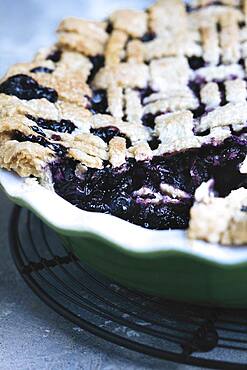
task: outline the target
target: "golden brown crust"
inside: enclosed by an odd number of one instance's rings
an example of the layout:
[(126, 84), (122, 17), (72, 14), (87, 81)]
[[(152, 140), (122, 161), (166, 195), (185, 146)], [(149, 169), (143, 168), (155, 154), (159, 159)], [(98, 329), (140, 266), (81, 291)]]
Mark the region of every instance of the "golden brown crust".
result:
[[(75, 18), (66, 18), (58, 27), (58, 42), (50, 48), (40, 51), (31, 63), (20, 63), (11, 67), (0, 83), (4, 83), (17, 75), (27, 76), (43, 88), (54, 90), (55, 100), (44, 97), (28, 99), (0, 89), (0, 166), (15, 171), (22, 176), (33, 176), (44, 178), (49, 162), (59, 159), (59, 147), (67, 157), (77, 160), (76, 171), (80, 177), (89, 168), (101, 169), (106, 166), (119, 167), (129, 158), (139, 161), (149, 161), (155, 156), (200, 147), (206, 144), (219, 143), (233, 134), (242, 135), (246, 126), (247, 106), (246, 74), (247, 70), (247, 1), (223, 0), (219, 6), (210, 0), (191, 0), (188, 10), (182, 0), (159, 0), (145, 11), (135, 10), (117, 10), (105, 22), (91, 21)], [(228, 243), (243, 241), (243, 216), (237, 208), (235, 216), (231, 214), (232, 223), (217, 240)], [(188, 196), (167, 184), (162, 184), (160, 191), (176, 200)], [(195, 235), (197, 211), (205, 208), (207, 213), (207, 204), (199, 202), (192, 210), (191, 235)], [(110, 128), (117, 136), (104, 141), (96, 135), (98, 131)], [(246, 175), (246, 160), (238, 167), (241, 173)], [(209, 208), (213, 209), (218, 201), (215, 197)], [(224, 208), (232, 198), (224, 199)], [(154, 138), (158, 145), (152, 146)], [(159, 200), (158, 194), (153, 203)], [(208, 238), (199, 233), (199, 237)]]
[(125, 53), (124, 48), (128, 38), (127, 34), (122, 31), (118, 30), (114, 30), (108, 40), (105, 51), (105, 64), (109, 66), (117, 64), (119, 64), (121, 60), (125, 57)]
[(189, 111), (180, 111), (182, 112), (171, 113), (166, 115), (162, 115), (155, 119), (155, 123), (156, 121), (155, 129), (161, 141), (156, 153), (160, 154), (163, 152), (174, 152), (187, 149), (192, 148), (200, 147), (202, 144), (202, 140), (199, 136), (195, 136), (193, 132), (193, 114)]
[(110, 17), (110, 19), (115, 29), (123, 31), (127, 34), (133, 37), (141, 37), (147, 30), (147, 18), (148, 18), (146, 13), (142, 11), (132, 10), (116, 10)]
[(103, 22), (89, 21), (81, 19), (73, 18), (68, 18), (62, 21), (58, 29), (58, 43), (60, 47), (70, 50), (73, 50), (82, 53), (86, 55), (91, 56), (104, 53), (104, 48), (108, 38), (108, 34), (105, 30), (106, 24)]
[(109, 143), (109, 160), (113, 167), (118, 167), (122, 165), (125, 161), (126, 153), (126, 141), (124, 138), (118, 137), (114, 137), (116, 138), (111, 139)]
[(204, 103), (209, 109), (214, 108), (215, 108), (220, 105), (221, 99), (221, 97), (219, 89), (218, 84), (214, 82), (209, 82), (208, 84), (207, 82), (201, 90), (200, 93), (202, 103)]
[(51, 160), (52, 156), (52, 151), (39, 145), (39, 144), (27, 142), (22, 142), (20, 143), (14, 140), (10, 140), (4, 142), (0, 147), (0, 167), (4, 168), (8, 170), (13, 170), (21, 176), (26, 177), (32, 175), (39, 178), (42, 178), (44, 174), (44, 168), (49, 160)]
[(149, 70), (147, 64), (131, 63), (120, 63), (113, 66), (108, 66), (101, 68), (101, 69), (96, 76), (93, 83), (95, 88), (103, 89), (107, 89), (110, 85), (115, 85), (127, 88), (127, 87), (134, 88), (143, 88), (147, 87), (148, 82), (149, 78)]
[(207, 184), (204, 182), (196, 192), (196, 202), (191, 209), (191, 215), (188, 236), (193, 239), (200, 239), (215, 243), (220, 243), (228, 245), (234, 244), (239, 245), (247, 243), (247, 214), (244, 210), (247, 204), (247, 189), (241, 188), (231, 192), (226, 198), (218, 198), (213, 196), (209, 191)]

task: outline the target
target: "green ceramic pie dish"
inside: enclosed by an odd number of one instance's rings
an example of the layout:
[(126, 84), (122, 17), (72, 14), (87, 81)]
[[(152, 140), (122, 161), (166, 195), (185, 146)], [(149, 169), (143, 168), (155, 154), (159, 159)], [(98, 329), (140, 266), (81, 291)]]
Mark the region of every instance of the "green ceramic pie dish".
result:
[(28, 208), (59, 234), (66, 247), (72, 250), (80, 259), (107, 276), (124, 285), (148, 293), (175, 300), (220, 306), (235, 307), (247, 307), (247, 291), (246, 287), (247, 275), (247, 246), (237, 247), (225, 247), (187, 239), (186, 231), (176, 230), (157, 231), (144, 229), (110, 215), (82, 211), (69, 203), (54, 193), (31, 181), (26, 182), (17, 176), (4, 170), (0, 170), (0, 183), (3, 189), (12, 201), (21, 206)]

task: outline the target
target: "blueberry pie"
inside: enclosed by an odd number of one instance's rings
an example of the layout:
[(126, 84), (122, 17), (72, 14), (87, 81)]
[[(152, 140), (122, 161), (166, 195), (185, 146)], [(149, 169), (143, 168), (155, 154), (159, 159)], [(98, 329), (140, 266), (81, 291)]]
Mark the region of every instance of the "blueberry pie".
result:
[(247, 30), (247, 0), (233, 0), (216, 1), (208, 0), (196, 0), (186, 3), (181, 0), (160, 0), (145, 11), (117, 10), (105, 21), (90, 21), (74, 18), (65, 19), (58, 27), (58, 42), (49, 49), (40, 51), (31, 63), (18, 64), (11, 67), (0, 83), (0, 167), (14, 171), (24, 177), (35, 177), (43, 185), (49, 188), (74, 205), (84, 210), (111, 214), (138, 225), (151, 229), (188, 228), (188, 237), (226, 244), (247, 244)]

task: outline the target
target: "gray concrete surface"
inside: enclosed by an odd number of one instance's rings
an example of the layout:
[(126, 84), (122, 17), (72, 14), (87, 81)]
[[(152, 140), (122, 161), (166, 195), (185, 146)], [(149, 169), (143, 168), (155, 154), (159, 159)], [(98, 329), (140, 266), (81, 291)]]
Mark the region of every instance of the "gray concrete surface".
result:
[[(105, 342), (76, 327), (59, 316), (38, 299), (34, 294), (25, 284), (17, 272), (10, 255), (8, 247), (7, 234), (8, 221), (11, 209), (11, 205), (4, 195), (0, 194), (0, 370), (33, 369), (83, 369), (87, 370), (144, 369), (190, 369), (190, 367), (168, 363), (135, 353)], [(102, 0), (94, 1), (72, 0), (55, 1), (49, 0), (0, 0), (0, 74), (4, 73), (8, 66), (16, 62), (28, 60), (38, 48), (49, 45), (54, 39), (53, 31), (61, 18), (70, 15), (74, 15), (98, 18), (101, 13), (104, 17), (111, 9), (120, 6), (143, 6), (151, 1), (116, 1)]]

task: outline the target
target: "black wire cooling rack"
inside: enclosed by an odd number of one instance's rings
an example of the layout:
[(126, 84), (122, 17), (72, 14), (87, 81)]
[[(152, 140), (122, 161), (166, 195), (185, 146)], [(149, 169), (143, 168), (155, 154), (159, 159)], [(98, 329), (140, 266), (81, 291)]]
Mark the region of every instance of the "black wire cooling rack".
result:
[(82, 328), (98, 336), (116, 344), (148, 355), (181, 363), (217, 369), (247, 369), (247, 310), (228, 310), (177, 303), (154, 297), (147, 296), (141, 293), (130, 290), (103, 277), (81, 262), (72, 254), (65, 249), (56, 234), (31, 213), (16, 206), (12, 214), (9, 230), (11, 252), (17, 268), (25, 280), (32, 289), (41, 299), (58, 313)]

